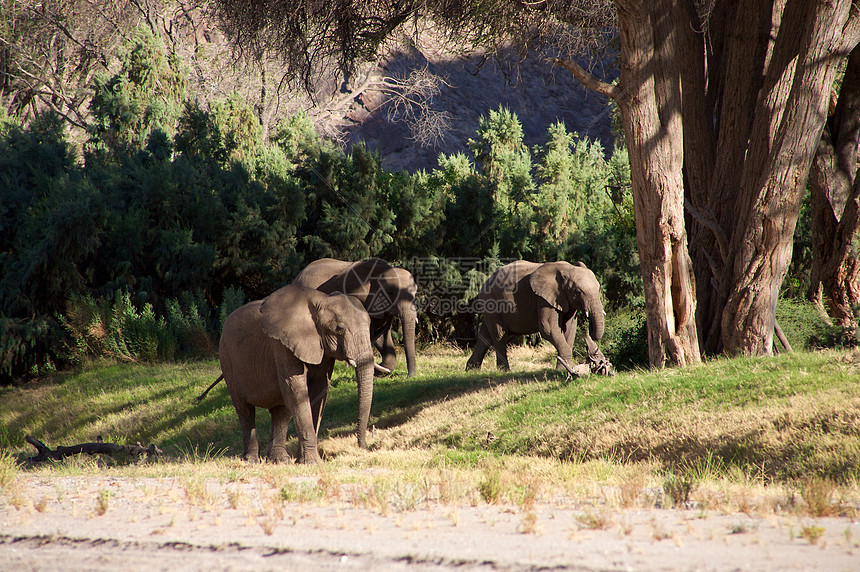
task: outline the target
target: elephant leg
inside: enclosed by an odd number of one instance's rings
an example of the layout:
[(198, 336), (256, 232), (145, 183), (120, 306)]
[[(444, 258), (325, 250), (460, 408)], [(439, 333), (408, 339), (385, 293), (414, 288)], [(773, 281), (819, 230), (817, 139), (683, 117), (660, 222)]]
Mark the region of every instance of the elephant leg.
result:
[(548, 307), (538, 309), (538, 315), (539, 331), (543, 339), (547, 340), (556, 348), (559, 358), (566, 361), (568, 364), (572, 364), (572, 346), (567, 342), (566, 332), (562, 332), (559, 322), (559, 314), (554, 308)]
[(466, 366), (466, 370), (480, 369), (484, 358), (489, 348), (492, 341), (485, 321), (483, 321), (477, 333), (475, 348), (472, 355), (467, 362)]
[(297, 462), (308, 464), (317, 464), (322, 462), (317, 445), (317, 438), (309, 396), (307, 374), (304, 372), (287, 377), (283, 393), (285, 402), (295, 423), (299, 446), (299, 450)]
[(259, 445), (255, 421), (255, 406), (245, 403), (238, 403), (234, 401), (234, 406), (237, 412), (239, 419), (243, 442), (243, 457), (246, 461), (254, 463), (259, 462)]
[(564, 326), (564, 335), (566, 340), (568, 344), (572, 347), (576, 336), (577, 320), (575, 312), (567, 321)]
[(497, 368), (501, 371), (508, 371), (510, 370), (507, 354), (507, 345), (509, 338), (508, 332), (501, 332), (494, 344), (496, 355)]
[(278, 406), (269, 410), (272, 423), (272, 431), (269, 446), (268, 458), (274, 462), (285, 462), (288, 458), (286, 450), (286, 439), (290, 418), (289, 412), (285, 406)]
[[(564, 337), (567, 344), (571, 349), (575, 340), (576, 334), (577, 320), (575, 312), (567, 321), (564, 325)], [(557, 369), (567, 371), (567, 368), (562, 365), (560, 361), (556, 365)], [(572, 362), (568, 361), (571, 366)]]
[(334, 360), (325, 360), (318, 366), (308, 367), (308, 394), (310, 402), (311, 412), (315, 433), (318, 436), (321, 424), (321, 420), (325, 407), (329, 385), (334, 365)]
[[(379, 345), (376, 346), (382, 356), (381, 366), (393, 372), (397, 364), (396, 352), (390, 326), (378, 339)], [(376, 376), (385, 375), (377, 371)]]

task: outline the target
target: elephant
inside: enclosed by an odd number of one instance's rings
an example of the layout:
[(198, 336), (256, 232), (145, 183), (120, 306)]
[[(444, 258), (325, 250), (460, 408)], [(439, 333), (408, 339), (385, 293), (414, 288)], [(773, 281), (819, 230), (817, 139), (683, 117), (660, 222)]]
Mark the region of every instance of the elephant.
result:
[(391, 335), (392, 321), (396, 315), (402, 323), (408, 377), (414, 377), (416, 369), (415, 334), (417, 315), (415, 301), (417, 286), (412, 274), (406, 269), (392, 266), (384, 260), (374, 258), (353, 262), (343, 261), (331, 258), (324, 258), (312, 262), (299, 273), (292, 283), (329, 293), (339, 291), (358, 298), (371, 317), (371, 338), (382, 356), (382, 363), (377, 367), (377, 371), (386, 374), (393, 371), (397, 361), (394, 343)]
[(288, 284), (263, 299), (245, 304), (230, 314), (224, 323), (219, 348), (221, 370), (239, 419), (243, 441), (243, 457), (250, 462), (259, 462), (259, 448), (255, 423), (255, 407), (269, 409), (272, 420), (272, 434), (268, 457), (278, 463), (287, 459), (286, 436), (290, 419), (294, 419), (299, 445), (297, 462), (312, 464), (321, 462), (317, 438), (335, 360), (347, 361), (356, 371), (359, 407), (357, 430), (359, 447), (367, 448), (366, 433), (373, 391), (373, 353), (370, 337), (370, 317), (358, 300), (341, 293), (329, 295), (317, 290)]
[(474, 351), (467, 363), (466, 370), (479, 369), (491, 343), (495, 349), (498, 369), (508, 371), (507, 342), (510, 336), (538, 333), (555, 347), (558, 353), (559, 365), (572, 372), (572, 345), (576, 334), (577, 312), (583, 312), (589, 323), (585, 336), (589, 362), (603, 366), (606, 373), (611, 373), (611, 366), (595, 343), (604, 333), (604, 312), (599, 293), (599, 284), (594, 274), (583, 263), (571, 264), (565, 261), (538, 263), (521, 260), (499, 267), (484, 283), (473, 305), (483, 316)]

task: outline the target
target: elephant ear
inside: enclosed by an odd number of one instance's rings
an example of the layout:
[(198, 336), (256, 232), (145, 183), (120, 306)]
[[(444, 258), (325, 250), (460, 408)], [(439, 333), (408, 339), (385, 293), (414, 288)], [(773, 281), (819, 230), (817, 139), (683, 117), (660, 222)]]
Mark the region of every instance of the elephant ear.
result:
[(563, 293), (562, 285), (563, 277), (560, 271), (555, 264), (547, 263), (542, 265), (529, 276), (529, 284), (533, 291), (558, 311), (567, 313), (570, 309), (567, 295)]
[(260, 309), (262, 315), (261, 328), (268, 336), (278, 340), (294, 354), (299, 360), (308, 364), (319, 364), (323, 361), (324, 353), (321, 337), (317, 329), (315, 318), (317, 305), (327, 295), (316, 290), (288, 284), (264, 299)]

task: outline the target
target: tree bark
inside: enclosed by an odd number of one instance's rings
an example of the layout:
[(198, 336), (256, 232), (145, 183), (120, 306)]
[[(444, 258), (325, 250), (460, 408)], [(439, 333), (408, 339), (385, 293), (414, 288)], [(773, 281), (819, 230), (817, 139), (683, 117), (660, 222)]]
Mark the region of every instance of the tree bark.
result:
[(858, 189), (856, 173), (860, 156), (860, 63), (860, 51), (856, 47), (850, 56), (837, 102), (827, 122), (813, 161), (809, 179), (812, 241), (812, 262), (810, 288), (807, 293), (808, 298), (824, 307), (834, 322), (849, 332), (856, 332), (858, 325), (852, 308), (860, 303), (860, 260), (851, 246), (858, 232)]
[[(703, 333), (703, 348), (710, 353), (769, 354), (773, 351), (776, 306), (781, 285), (790, 261), (793, 235), (810, 164), (825, 121), (829, 92), (838, 66), (858, 41), (857, 10), (849, 0), (826, 3), (811, 3), (794, 0), (716, 3), (705, 27), (693, 21), (692, 34), (701, 30), (698, 53), (706, 53), (707, 84), (705, 91), (684, 89), (685, 112), (694, 97), (704, 101), (704, 116), (689, 128), (702, 130), (707, 122), (713, 125), (713, 166), (686, 160), (694, 262), (700, 286), (698, 322)], [(701, 137), (703, 152), (710, 153), (707, 137)]]
[(721, 317), (721, 336), (724, 349), (730, 354), (771, 354), (779, 290), (790, 262), (793, 236), (801, 199), (815, 148), (820, 139), (826, 116), (830, 90), (840, 63), (848, 53), (841, 46), (852, 5), (850, 0), (828, 3), (811, 3), (788, 0), (781, 7), (777, 1), (772, 13), (771, 42), (765, 55), (762, 87), (755, 102), (754, 114), (734, 208), (735, 221), (730, 244), (730, 257), (727, 263), (726, 301)]
[(680, 40), (678, 30), (687, 23), (677, 21), (683, 4), (676, 0), (668, 11), (665, 4), (652, 0), (636, 1), (616, 0), (622, 46), (622, 61), (617, 102), (621, 112), (630, 160), (640, 264), (644, 282), (650, 365), (654, 367), (697, 363), (701, 361), (695, 319), (695, 282), (688, 250), (684, 217), (683, 146), (683, 125), (681, 115), (681, 74), (679, 58)]

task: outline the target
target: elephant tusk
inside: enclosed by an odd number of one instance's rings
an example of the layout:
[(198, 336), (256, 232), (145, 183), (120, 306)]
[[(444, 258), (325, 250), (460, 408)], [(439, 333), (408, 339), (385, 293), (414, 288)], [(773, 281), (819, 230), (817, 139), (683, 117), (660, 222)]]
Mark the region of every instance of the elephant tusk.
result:
[(587, 311), (585, 311), (585, 316), (587, 320), (589, 317), (589, 312)]
[(385, 367), (378, 364), (374, 363), (374, 369), (379, 372), (386, 374), (391, 374), (391, 370)]
[(353, 359), (350, 359), (346, 360), (349, 365), (354, 368), (357, 367), (357, 364), (355, 360)]

